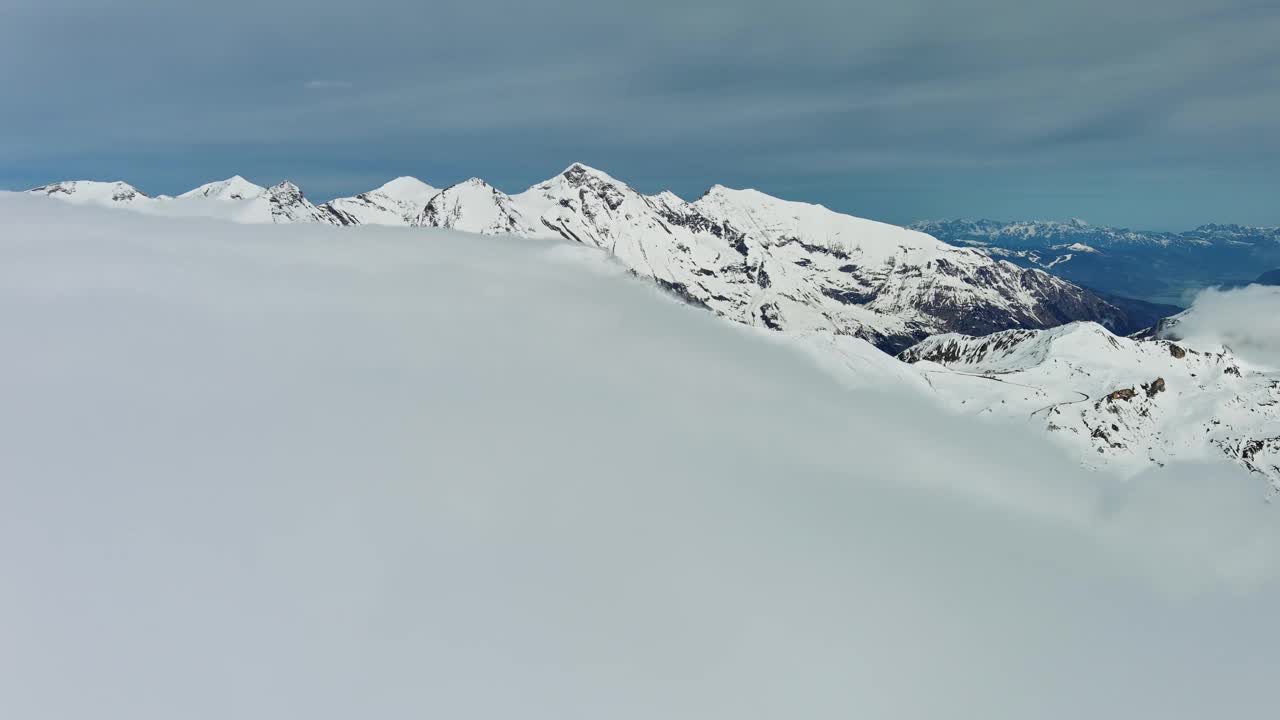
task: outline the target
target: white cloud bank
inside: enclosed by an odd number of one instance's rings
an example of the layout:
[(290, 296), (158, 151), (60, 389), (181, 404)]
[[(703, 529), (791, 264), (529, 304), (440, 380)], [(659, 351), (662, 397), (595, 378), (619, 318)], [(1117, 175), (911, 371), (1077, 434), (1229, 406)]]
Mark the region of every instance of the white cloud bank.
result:
[(0, 194), (0, 398), (0, 716), (20, 718), (556, 718), (1185, 718), (1258, 716), (1275, 708), (1273, 681), (1280, 664), (1276, 517), (1258, 482), (1225, 465), (1162, 468), (1124, 486), (1080, 471), (1037, 436), (954, 419), (890, 383), (877, 395), (845, 389), (804, 352), (673, 302), (583, 248), (554, 243), (385, 228), (249, 226), (152, 218)]
[(1243, 288), (1222, 290), (1212, 288), (1202, 291), (1196, 298), (1191, 308), (1180, 317), (1174, 332), (1180, 338), (1226, 345), (1243, 358), (1257, 364), (1270, 367), (1280, 367), (1280, 287), (1251, 285)]

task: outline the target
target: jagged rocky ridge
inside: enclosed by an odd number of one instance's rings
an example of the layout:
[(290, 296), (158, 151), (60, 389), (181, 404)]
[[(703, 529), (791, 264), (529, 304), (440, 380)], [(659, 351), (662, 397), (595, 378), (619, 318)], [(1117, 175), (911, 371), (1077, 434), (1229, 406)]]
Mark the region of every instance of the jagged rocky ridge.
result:
[(666, 192), (649, 197), (597, 170), (576, 163), (559, 175), (511, 196), (476, 178), (438, 191), (419, 182), (401, 179), (375, 191), (314, 206), (289, 182), (265, 190), (240, 187), (232, 198), (221, 183), (196, 197), (149, 198), (128, 207), (156, 212), (218, 215), (245, 222), (323, 222), (338, 225), (375, 223), (448, 228), (480, 233), (563, 238), (606, 250), (636, 274), (650, 279), (687, 301), (741, 323), (786, 331), (824, 331), (861, 337), (892, 353), (935, 333), (950, 332), (981, 334), (1009, 328), (1045, 328), (1076, 320), (1092, 320), (1127, 332), (1125, 313), (1093, 294), (1047, 273), (994, 259), (977, 250), (951, 246), (923, 233), (833, 212), (819, 205), (785, 201), (754, 191), (714, 187), (693, 203)]

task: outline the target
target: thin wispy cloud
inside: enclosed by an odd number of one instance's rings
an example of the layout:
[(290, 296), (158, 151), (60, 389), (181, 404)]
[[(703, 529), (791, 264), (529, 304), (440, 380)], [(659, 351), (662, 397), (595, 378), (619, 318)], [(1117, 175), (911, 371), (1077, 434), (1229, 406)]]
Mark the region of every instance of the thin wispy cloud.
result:
[(310, 80), (304, 83), (304, 88), (311, 90), (338, 90), (349, 89), (353, 87), (353, 83), (342, 80), (326, 80), (318, 79), (316, 80)]

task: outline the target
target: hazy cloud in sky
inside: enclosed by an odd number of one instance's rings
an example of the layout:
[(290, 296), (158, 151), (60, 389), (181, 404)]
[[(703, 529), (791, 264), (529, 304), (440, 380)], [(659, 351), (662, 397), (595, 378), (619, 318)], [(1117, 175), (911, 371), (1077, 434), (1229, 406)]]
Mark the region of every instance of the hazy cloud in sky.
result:
[(0, 80), (8, 96), (0, 121), (0, 186), (18, 187), (66, 177), (125, 177), (150, 192), (175, 192), (209, 179), (239, 172), (264, 183), (289, 175), (316, 197), (367, 190), (371, 182), (408, 173), (441, 185), (479, 174), (508, 189), (519, 189), (579, 160), (602, 168), (644, 190), (672, 189), (693, 196), (712, 183), (743, 185), (891, 221), (960, 215), (1063, 217), (1158, 228), (1212, 221), (1280, 224), (1274, 168), (1280, 157), (1280, 88), (1272, 81), (1279, 62), (1280, 5), (1269, 0), (1022, 3), (1013, 0), (866, 2), (654, 2), (643, 5), (573, 0), (550, 6), (503, 0), (473, 6), (384, 0), (355, 4), (229, 1), (213, 7), (161, 7), (133, 0), (104, 4), (15, 1), (0, 10)]
[(313, 90), (335, 90), (348, 89), (352, 87), (352, 83), (341, 80), (311, 80), (303, 84), (305, 88)]

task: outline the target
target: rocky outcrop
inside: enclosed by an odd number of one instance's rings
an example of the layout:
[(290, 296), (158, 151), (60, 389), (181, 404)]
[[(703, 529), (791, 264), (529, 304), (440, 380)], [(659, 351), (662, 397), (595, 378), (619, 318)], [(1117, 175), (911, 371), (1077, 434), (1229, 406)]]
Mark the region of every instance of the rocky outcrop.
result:
[(1137, 394), (1131, 386), (1130, 388), (1126, 388), (1118, 389), (1105, 396), (1104, 400), (1109, 403), (1123, 400), (1124, 401), (1132, 400)]
[(331, 216), (308, 201), (299, 187), (287, 180), (267, 189), (266, 196), (273, 222), (309, 222), (332, 223)]

